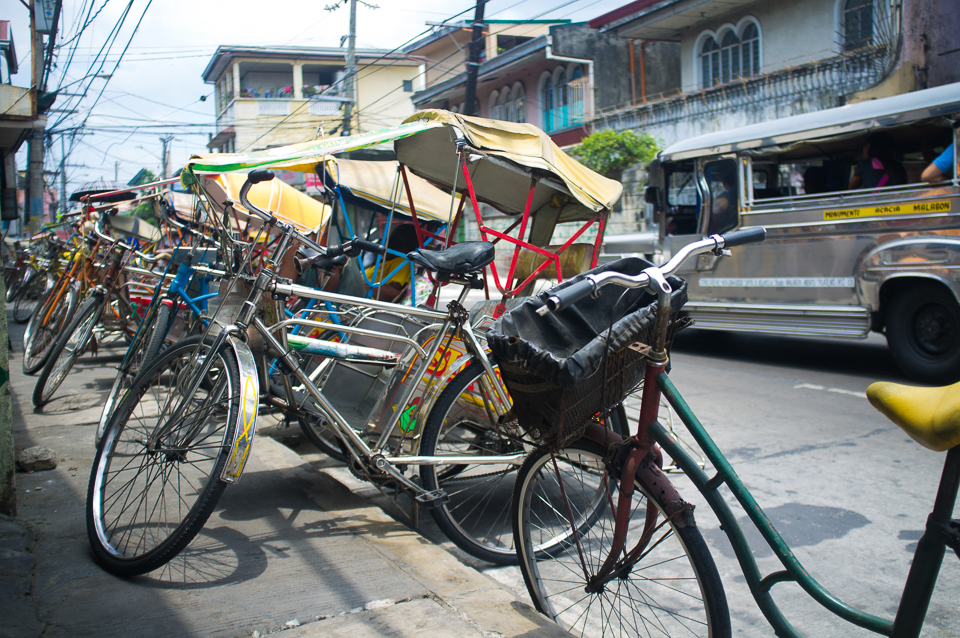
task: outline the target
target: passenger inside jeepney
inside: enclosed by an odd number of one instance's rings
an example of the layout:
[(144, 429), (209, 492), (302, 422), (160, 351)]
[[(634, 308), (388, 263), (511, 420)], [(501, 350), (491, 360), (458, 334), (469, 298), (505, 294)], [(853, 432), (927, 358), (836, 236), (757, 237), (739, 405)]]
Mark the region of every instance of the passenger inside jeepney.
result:
[(903, 164), (899, 161), (896, 143), (892, 135), (885, 132), (871, 134), (867, 139), (862, 149), (862, 159), (858, 162), (848, 185), (849, 190), (872, 188), (881, 188), (887, 186), (903, 185), (907, 183), (907, 174)]
[(708, 234), (722, 233), (734, 227), (737, 223), (738, 203), (737, 183), (735, 169), (724, 167), (718, 171), (722, 190), (712, 198), (711, 215), (708, 227)]

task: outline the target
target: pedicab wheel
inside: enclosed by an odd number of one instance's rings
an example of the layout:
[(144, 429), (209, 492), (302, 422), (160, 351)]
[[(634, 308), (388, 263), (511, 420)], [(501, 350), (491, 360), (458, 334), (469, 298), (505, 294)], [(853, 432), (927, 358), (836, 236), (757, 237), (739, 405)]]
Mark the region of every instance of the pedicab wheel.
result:
[(19, 324), (27, 323), (35, 310), (43, 298), (47, 285), (47, 277), (42, 273), (34, 273), (24, 284), (22, 288), (16, 296), (13, 309), (13, 317), (15, 322)]
[[(190, 543), (212, 513), (226, 485), (221, 479), (234, 437), (241, 398), (238, 362), (228, 344), (211, 353), (212, 339), (187, 338), (166, 349), (141, 371), (111, 417), (95, 457), (89, 483), (86, 506), (87, 531), (95, 559), (105, 570), (122, 577), (144, 574), (165, 564)], [(204, 360), (214, 358), (203, 379), (198, 379)], [(186, 390), (197, 387), (192, 395)]]
[(581, 439), (554, 453), (539, 449), (528, 456), (518, 473), (512, 504), (512, 517), (519, 562), (527, 589), (538, 611), (552, 619), (575, 635), (636, 635), (646, 628), (656, 627), (657, 635), (676, 636), (730, 637), (731, 633), (728, 607), (718, 571), (698, 528), (690, 524), (680, 527), (665, 516), (659, 490), (645, 484), (642, 472), (636, 475), (626, 552), (634, 548), (645, 530), (653, 533), (637, 560), (626, 564), (602, 584), (590, 580), (609, 554), (615, 528), (615, 505), (619, 497), (619, 482), (615, 472), (608, 472), (604, 458), (609, 453), (600, 445)]
[[(441, 489), (446, 493), (448, 501), (429, 510), (441, 531), (462, 550), (479, 559), (496, 564), (517, 564), (509, 518), (509, 501), (517, 469), (515, 465), (458, 465), (422, 465), (420, 471), (424, 487), (430, 491)], [(427, 418), (421, 434), (420, 456), (466, 455), (484, 456), (523, 453), (523, 446), (499, 433), (497, 419), (511, 408), (499, 400), (493, 386), (500, 379), (489, 380), (480, 360), (474, 360), (455, 375), (444, 388)]]
[[(28, 323), (24, 334), (22, 368), (25, 374), (32, 375), (39, 371), (45, 364), (51, 349), (77, 308), (78, 302), (78, 293), (71, 288), (56, 302), (56, 287), (47, 292)], [(57, 303), (56, 307), (50, 310), (53, 303)]]
[(51, 349), (45, 365), (38, 376), (33, 395), (34, 407), (41, 407), (50, 401), (86, 347), (103, 311), (105, 300), (105, 295), (95, 293), (84, 302), (76, 313), (64, 332)]

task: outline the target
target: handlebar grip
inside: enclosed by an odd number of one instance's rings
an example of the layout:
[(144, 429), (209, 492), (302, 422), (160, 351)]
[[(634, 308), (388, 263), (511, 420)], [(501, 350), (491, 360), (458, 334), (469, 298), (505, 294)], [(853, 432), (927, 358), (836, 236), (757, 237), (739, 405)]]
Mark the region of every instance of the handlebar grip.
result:
[(273, 171), (265, 169), (259, 169), (250, 172), (247, 176), (247, 180), (253, 184), (255, 184), (274, 179), (275, 175)]
[(559, 311), (592, 294), (595, 289), (595, 283), (588, 277), (564, 288), (548, 294), (545, 300), (545, 304), (550, 311)]
[(382, 255), (386, 254), (386, 248), (378, 243), (358, 238), (354, 238), (351, 243), (353, 248), (362, 250), (368, 252), (372, 252), (376, 254)]
[(730, 248), (764, 241), (766, 234), (765, 228), (759, 227), (754, 227), (731, 232), (723, 236), (723, 248)]

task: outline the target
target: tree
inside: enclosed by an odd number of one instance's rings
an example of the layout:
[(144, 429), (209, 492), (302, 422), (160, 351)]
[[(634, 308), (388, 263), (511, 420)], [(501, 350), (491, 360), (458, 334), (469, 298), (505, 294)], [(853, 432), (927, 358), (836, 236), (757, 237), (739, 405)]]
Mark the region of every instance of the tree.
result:
[[(159, 225), (156, 216), (154, 200), (142, 201), (137, 207), (136, 207), (122, 214), (137, 217), (145, 221), (154, 225)], [(156, 176), (149, 170), (143, 169), (137, 176), (137, 181), (141, 184), (151, 183), (157, 180)]]
[(659, 148), (655, 139), (647, 133), (637, 134), (631, 130), (617, 131), (606, 129), (594, 133), (585, 138), (582, 142), (571, 150), (571, 154), (587, 167), (603, 175), (616, 174), (637, 164), (647, 165), (654, 159)]

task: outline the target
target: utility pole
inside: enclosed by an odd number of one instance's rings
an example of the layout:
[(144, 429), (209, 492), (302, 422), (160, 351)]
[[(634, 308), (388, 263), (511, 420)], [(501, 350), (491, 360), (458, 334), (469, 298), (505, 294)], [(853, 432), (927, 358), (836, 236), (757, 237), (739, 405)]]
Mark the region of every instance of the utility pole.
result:
[(160, 140), (162, 144), (162, 172), (161, 179), (167, 179), (169, 175), (170, 158), (169, 143), (173, 140), (173, 136), (160, 137)]
[[(29, 140), (28, 161), (28, 178), (29, 204), (25, 208), (25, 226), (29, 227), (31, 234), (35, 234), (39, 232), (42, 226), (43, 206), (43, 194), (45, 189), (43, 169), (44, 165), (44, 142), (45, 126), (39, 126), (34, 128)], [(37, 12), (43, 10), (39, 0), (33, 0), (31, 15), (32, 71), (32, 83), (35, 99), (39, 98), (42, 92), (41, 84), (44, 73), (44, 50), (42, 33), (37, 30)]]
[(469, 52), (469, 59), (467, 64), (464, 113), (468, 115), (480, 115), (473, 111), (476, 100), (476, 90), (480, 58), (485, 44), (483, 36), (484, 26), (483, 22), (484, 16), (485, 0), (477, 0), (474, 20), (472, 26), (472, 34)]
[(60, 213), (65, 214), (67, 210), (66, 177), (65, 171), (66, 165), (65, 138), (65, 134), (61, 134), (61, 151), (60, 174)]
[(349, 101), (344, 104), (344, 115), (341, 130), (341, 136), (349, 136), (352, 132), (352, 114), (356, 99), (356, 80), (357, 70), (355, 46), (356, 32), (356, 6), (357, 0), (350, 0), (349, 32), (347, 37), (346, 74), (345, 78), (346, 84), (346, 96)]

